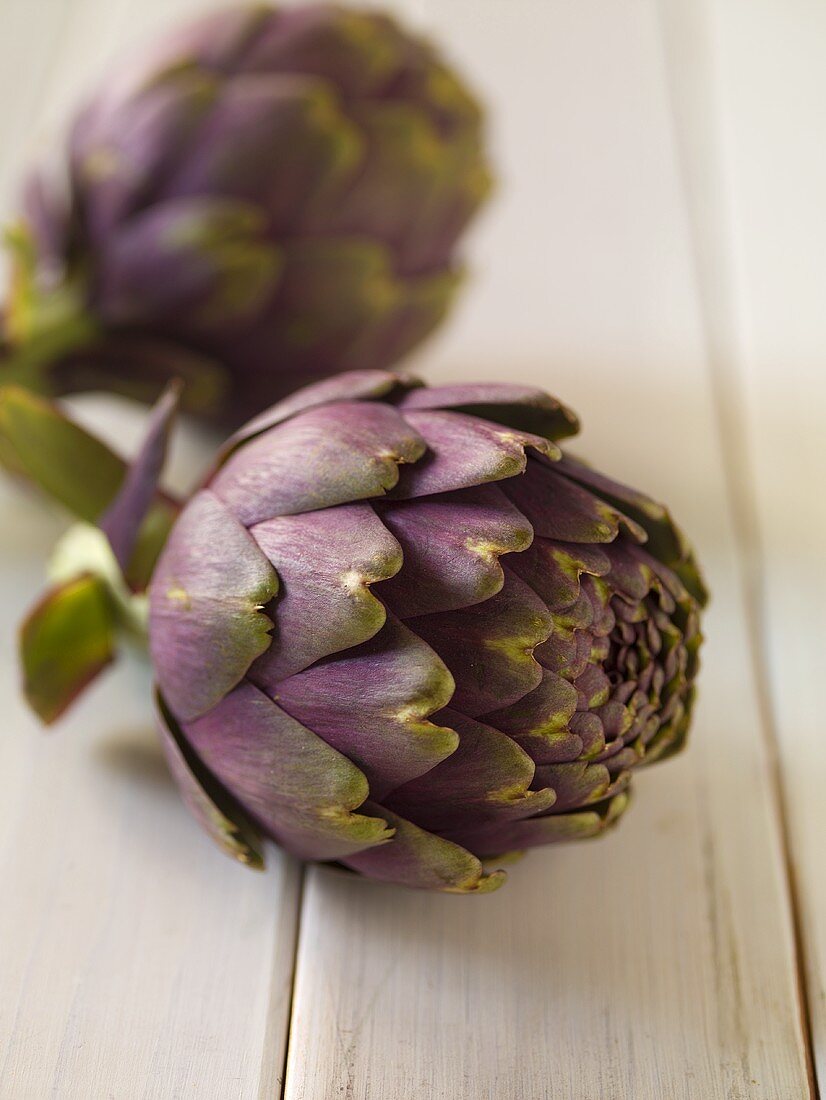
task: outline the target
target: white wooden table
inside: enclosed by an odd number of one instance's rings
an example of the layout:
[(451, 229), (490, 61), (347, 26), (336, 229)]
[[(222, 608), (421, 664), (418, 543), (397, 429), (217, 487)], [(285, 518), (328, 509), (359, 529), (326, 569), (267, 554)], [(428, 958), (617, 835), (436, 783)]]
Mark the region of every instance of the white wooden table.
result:
[[(13, 626), (40, 583), (44, 553), (62, 523), (4, 484), (0, 489), (0, 700), (0, 1096), (11, 1100), (248, 1097), (485, 1100), (792, 1100), (816, 1096), (815, 1073), (826, 1076), (826, 731), (823, 718), (826, 533), (826, 5), (807, 0), (400, 0), (392, 6), (445, 41), (490, 101), (501, 192), (470, 242), (475, 278), (451, 324), (416, 363), (433, 380), (505, 377), (543, 385), (577, 407), (585, 422), (582, 453), (670, 502), (697, 544), (714, 594), (694, 739), (683, 757), (639, 777), (635, 806), (619, 830), (599, 843), (537, 852), (513, 868), (505, 890), (479, 900), (424, 896), (355, 882), (277, 856), (263, 877), (230, 863), (197, 831), (166, 776), (151, 730), (145, 668), (122, 664), (58, 730), (44, 736), (17, 698)], [(0, 0), (0, 208), (9, 212), (20, 157), (45, 144), (69, 99), (122, 43), (204, 0)], [(98, 399), (77, 406), (106, 433), (134, 438), (141, 418)], [(185, 479), (204, 457), (191, 435), (175, 454), (178, 477)]]

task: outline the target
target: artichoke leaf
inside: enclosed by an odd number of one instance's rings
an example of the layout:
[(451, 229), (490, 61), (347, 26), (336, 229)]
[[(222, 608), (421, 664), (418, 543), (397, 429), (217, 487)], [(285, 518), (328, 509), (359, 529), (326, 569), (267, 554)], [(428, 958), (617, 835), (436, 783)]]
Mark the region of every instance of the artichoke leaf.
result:
[(126, 463), (105, 444), (70, 418), (55, 404), (36, 396), (19, 386), (5, 386), (0, 391), (0, 455), (13, 469), (78, 518), (87, 522), (95, 522), (116, 495), (126, 472)]
[(115, 613), (106, 584), (102, 579), (91, 574), (82, 574), (53, 587), (32, 610), (22, 624), (20, 635), (20, 649), (24, 678), (24, 691), (29, 704), (45, 723), (51, 723), (61, 716), (72, 702), (113, 659), (115, 642)]
[(194, 757), (160, 694), (156, 692), (156, 717), (163, 749), (171, 772), (189, 809), (208, 834), (225, 852), (244, 864), (256, 870), (263, 870), (265, 865), (263, 843), (257, 830), (230, 795), (210, 776)]

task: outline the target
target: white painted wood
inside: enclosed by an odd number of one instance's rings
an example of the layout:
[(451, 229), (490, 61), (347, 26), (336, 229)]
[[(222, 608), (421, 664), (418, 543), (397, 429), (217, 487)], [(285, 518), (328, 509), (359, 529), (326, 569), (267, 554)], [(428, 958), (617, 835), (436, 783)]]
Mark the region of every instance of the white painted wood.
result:
[[(826, 1072), (826, 883), (823, 872), (826, 807), (821, 789), (826, 758), (821, 717), (821, 689), (826, 670), (818, 622), (826, 605), (826, 497), (821, 486), (826, 468), (826, 321), (822, 293), (826, 280), (826, 151), (822, 140), (826, 96), (826, 11), (821, 5), (803, 0), (784, 5), (731, 0), (706, 8), (706, 44), (713, 64), (717, 157), (716, 197), (729, 233), (723, 243), (701, 215), (700, 224), (710, 267), (718, 260), (721, 247), (730, 255), (728, 295), (732, 302), (731, 371), (743, 397), (726, 422), (735, 426), (738, 415), (748, 444), (740, 485), (750, 475), (753, 488), (751, 524), (747, 527), (753, 564), (755, 619), (760, 630), (759, 652), (779, 755), (792, 868), (796, 884), (802, 952), (815, 1059), (821, 1080)], [(697, 167), (708, 162), (708, 149), (697, 144)]]
[(320, 1100), (330, 1095), (387, 1100), (417, 1096), (475, 1097), (789, 1099), (808, 1095), (785, 871), (757, 700), (704, 332), (656, 10), (650, 3), (520, 3), (518, 19), (510, 4), (454, 2), (417, 5), (422, 18), (454, 43), (497, 109), (496, 141), (504, 180), (502, 197), (475, 239), (476, 284), (451, 331), (421, 359), (434, 379), (507, 376), (545, 385), (572, 402), (586, 420), (582, 453), (670, 501), (698, 544), (715, 596), (707, 621), (705, 668), (693, 743), (685, 757), (639, 777), (635, 807), (615, 835), (598, 843), (530, 854), (498, 895), (475, 899), (409, 896), (320, 871), (310, 871), (302, 918), (286, 1090), (287, 1100)]

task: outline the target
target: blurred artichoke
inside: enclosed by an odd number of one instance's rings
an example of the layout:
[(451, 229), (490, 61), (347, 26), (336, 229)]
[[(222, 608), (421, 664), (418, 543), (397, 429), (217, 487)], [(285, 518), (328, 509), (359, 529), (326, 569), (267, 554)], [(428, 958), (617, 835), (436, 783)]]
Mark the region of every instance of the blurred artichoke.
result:
[[(562, 453), (555, 441), (577, 430), (575, 415), (540, 391), (514, 385), (423, 387), (403, 375), (352, 372), (303, 389), (248, 424), (228, 442), (214, 471), (175, 519), (156, 487), (172, 399), (156, 410), (146, 445), (114, 495), (108, 482), (95, 505), (114, 556), (124, 569), (159, 522), (167, 541), (134, 589), (149, 583), (149, 637), (165, 751), (188, 804), (221, 846), (246, 863), (261, 865), (263, 836), (305, 859), (336, 862), (369, 877), (430, 889), (475, 893), (498, 887), (504, 873), (484, 871), (482, 862), (536, 845), (599, 834), (623, 812), (631, 771), (679, 750), (688, 730), (700, 640), (698, 616), (706, 594), (689, 546), (663, 507)], [(22, 635), (30, 699), (43, 716), (52, 719), (111, 657), (112, 633), (132, 599), (87, 557), (35, 610)], [(38, 433), (19, 415), (21, 444)]]
[(168, 36), (105, 83), (73, 123), (68, 150), (68, 184), (63, 195), (52, 177), (37, 175), (28, 186), (24, 220), (10, 235), (15, 257), (12, 293), (5, 313), (1, 379), (51, 394), (103, 388), (151, 401), (170, 376), (187, 380), (184, 402), (191, 410), (235, 424), (302, 384), (354, 367), (387, 367), (413, 348), (443, 319), (460, 278), (454, 259), (456, 241), (489, 189), (478, 105), (459, 78), (432, 48), (383, 15), (328, 5), (283, 9), (257, 5), (231, 8)]

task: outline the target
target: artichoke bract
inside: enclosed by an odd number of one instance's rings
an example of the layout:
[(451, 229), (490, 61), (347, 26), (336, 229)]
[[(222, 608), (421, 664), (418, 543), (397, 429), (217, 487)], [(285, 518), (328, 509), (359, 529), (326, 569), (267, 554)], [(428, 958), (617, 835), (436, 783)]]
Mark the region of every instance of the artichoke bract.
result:
[(75, 118), (67, 153), (68, 194), (61, 194), (53, 173), (38, 173), (28, 185), (23, 222), (12, 234), (16, 261), (11, 298), (5, 313), (0, 378), (51, 395), (100, 388), (152, 400), (170, 377), (186, 379), (186, 407), (234, 426), (299, 386), (352, 367), (387, 367), (414, 348), (444, 317), (462, 274), (454, 256), (458, 239), (489, 189), (479, 106), (460, 78), (433, 48), (382, 14), (319, 4), (283, 9), (260, 5), (233, 7), (167, 36), (111, 76)]
[(213, 473), (184, 507), (158, 560), (150, 587), (149, 635), (164, 745), (189, 806), (224, 848), (252, 865), (262, 862), (262, 836), (304, 859), (334, 862), (365, 876), (415, 887), (464, 893), (490, 891), (505, 875), (484, 863), (537, 845), (600, 834), (622, 814), (633, 770), (678, 751), (689, 727), (705, 590), (689, 546), (665, 508), (562, 452), (556, 441), (576, 431), (575, 415), (539, 390), (513, 385), (470, 385), (424, 388), (402, 375), (353, 372), (304, 389), (251, 422), (231, 439)]

